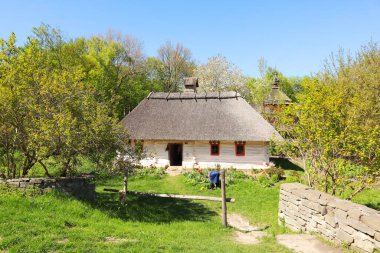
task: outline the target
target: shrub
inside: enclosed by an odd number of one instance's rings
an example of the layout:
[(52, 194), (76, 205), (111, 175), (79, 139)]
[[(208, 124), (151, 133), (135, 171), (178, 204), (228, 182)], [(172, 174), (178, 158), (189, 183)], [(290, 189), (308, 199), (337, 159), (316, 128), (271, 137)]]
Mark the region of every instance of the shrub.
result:
[(300, 181), (299, 177), (295, 176), (289, 175), (287, 176), (285, 181), (288, 183), (298, 182)]
[(280, 179), (284, 177), (285, 172), (281, 167), (277, 168), (275, 167), (274, 167), (267, 169), (266, 172), (271, 178), (273, 175), (277, 175), (277, 178)]
[[(183, 175), (185, 176), (187, 182), (188, 182), (194, 185), (202, 185), (201, 189), (207, 188), (209, 185), (210, 181), (208, 176), (211, 171), (215, 170), (216, 169), (212, 169), (208, 168), (209, 169), (195, 169), (191, 171), (187, 172), (186, 171)], [(233, 169), (226, 170), (226, 186), (235, 184), (236, 183), (240, 180), (245, 179), (250, 177), (244, 173), (241, 171), (237, 171), (236, 169), (232, 168)]]
[(164, 168), (148, 167), (150, 168), (137, 168), (130, 172), (133, 176), (140, 178), (147, 176), (151, 176), (159, 178), (163, 177), (166, 173)]
[(226, 184), (229, 185), (235, 184), (238, 180), (242, 179), (246, 179), (250, 177), (243, 172), (241, 171), (237, 171), (234, 167), (233, 169), (229, 170), (226, 171)]
[(271, 183), (273, 184), (278, 182), (279, 181), (279, 177), (278, 174), (273, 174), (270, 178)]
[(187, 182), (188, 182), (195, 186), (196, 185), (200, 185), (202, 190), (208, 187), (209, 183), (209, 180), (208, 175), (210, 170), (194, 169), (194, 170), (186, 172), (183, 174), (185, 177)]
[(260, 185), (264, 187), (268, 187), (272, 186), (272, 184), (268, 178), (267, 175), (261, 174), (256, 177), (258, 182), (259, 182)]

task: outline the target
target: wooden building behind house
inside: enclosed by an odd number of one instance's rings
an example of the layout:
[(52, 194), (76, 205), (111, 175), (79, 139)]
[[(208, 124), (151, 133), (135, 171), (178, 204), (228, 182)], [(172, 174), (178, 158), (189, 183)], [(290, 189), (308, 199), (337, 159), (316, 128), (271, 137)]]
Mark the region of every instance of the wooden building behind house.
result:
[(269, 142), (271, 138), (282, 140), (282, 138), (273, 127), (236, 92), (221, 92), (197, 93), (198, 80), (194, 78), (185, 78), (185, 92), (179, 93), (152, 93), (122, 120), (123, 125), (129, 133), (131, 140), (138, 140), (142, 142), (148, 157), (140, 162), (145, 166), (163, 167), (168, 166), (181, 166), (185, 168), (208, 168), (218, 166), (226, 168), (248, 169), (261, 168), (267, 168), (269, 164)]
[(263, 113), (272, 113), (280, 111), (282, 106), (286, 106), (287, 105), (292, 104), (292, 100), (283, 92), (281, 90), (279, 86), (279, 79), (277, 75), (277, 73), (274, 78), (274, 80), (271, 91), (269, 93), (264, 101), (263, 106)]

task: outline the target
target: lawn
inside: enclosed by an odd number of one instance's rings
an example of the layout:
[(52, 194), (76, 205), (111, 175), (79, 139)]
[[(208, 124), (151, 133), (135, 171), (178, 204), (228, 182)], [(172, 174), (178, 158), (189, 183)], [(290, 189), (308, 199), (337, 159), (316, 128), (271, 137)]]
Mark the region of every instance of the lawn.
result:
[[(257, 245), (240, 245), (233, 240), (234, 229), (221, 226), (221, 206), (219, 202), (205, 201), (193, 201), (128, 195), (126, 206), (120, 206), (117, 193), (103, 191), (104, 187), (122, 189), (122, 177), (117, 177), (97, 181), (97, 202), (90, 202), (52, 192), (43, 195), (30, 193), (26, 194), (0, 189), (0, 252), (69, 252), (290, 252), (286, 248), (276, 243), (274, 235), (289, 232), (278, 224), (277, 220), (279, 189), (279, 182), (271, 187), (263, 187), (257, 182), (250, 179), (240, 179), (227, 187), (227, 196), (236, 198), (236, 203), (228, 203), (228, 213), (240, 213), (255, 225), (270, 227), (265, 230), (270, 234)], [(220, 190), (211, 191), (189, 183), (183, 175), (172, 177), (168, 176), (146, 175), (142, 177), (136, 176), (130, 178), (129, 189), (136, 191), (215, 196), (220, 196)], [(365, 190), (355, 198), (356, 202), (379, 208), (379, 190)]]
[[(111, 187), (120, 188), (122, 183), (121, 177), (97, 182), (98, 201), (95, 203), (78, 200), (74, 198), (55, 193), (32, 196), (23, 196), (14, 192), (8, 193), (3, 190), (0, 197), (0, 249), (12, 252), (158, 252), (289, 252), (284, 248), (276, 243), (273, 235), (284, 232), (284, 229), (277, 225), (277, 214), (279, 186), (264, 188), (250, 180), (243, 180), (227, 188), (228, 197), (236, 197), (236, 203), (228, 203), (228, 212), (237, 212), (248, 218), (252, 223), (269, 225), (268, 231), (270, 236), (266, 238), (258, 245), (239, 245), (233, 239), (234, 229), (222, 227), (220, 215), (221, 208), (219, 202), (199, 201), (129, 196), (125, 207), (118, 204), (118, 198), (117, 194), (102, 191), (104, 187)], [(175, 177), (165, 176), (161, 178), (154, 176), (146, 176), (142, 178), (131, 178), (129, 186), (131, 190), (144, 191), (219, 196), (221, 191), (200, 190), (199, 186), (194, 186), (185, 182), (185, 177), (180, 175)]]

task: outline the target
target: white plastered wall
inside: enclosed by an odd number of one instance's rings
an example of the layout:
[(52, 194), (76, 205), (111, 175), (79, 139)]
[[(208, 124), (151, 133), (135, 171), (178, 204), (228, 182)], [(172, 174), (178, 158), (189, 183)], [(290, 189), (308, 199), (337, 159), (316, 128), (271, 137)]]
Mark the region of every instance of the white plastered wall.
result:
[(183, 161), (182, 166), (189, 169), (198, 167), (205, 168), (212, 168), (219, 165), (223, 168), (252, 169), (267, 168), (269, 161), (269, 142), (246, 142), (245, 149), (245, 156), (235, 156), (235, 143), (232, 141), (220, 141), (220, 152), (219, 156), (212, 156), (210, 153), (210, 143), (207, 141), (144, 141), (144, 149), (149, 157), (141, 161), (143, 166), (151, 166), (162, 167), (169, 166), (170, 162), (168, 158), (167, 143), (183, 143)]

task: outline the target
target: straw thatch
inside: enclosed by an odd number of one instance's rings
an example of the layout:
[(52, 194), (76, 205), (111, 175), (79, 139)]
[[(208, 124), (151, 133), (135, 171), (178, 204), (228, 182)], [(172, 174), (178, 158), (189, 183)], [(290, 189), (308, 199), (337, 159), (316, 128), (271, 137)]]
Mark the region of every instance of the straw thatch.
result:
[(152, 93), (146, 98), (131, 112), (122, 120), (122, 124), (129, 132), (131, 139), (152, 140), (210, 140), (251, 141), (268, 141), (273, 137), (277, 139), (282, 139), (275, 129), (236, 92), (213, 92), (211, 93)]

